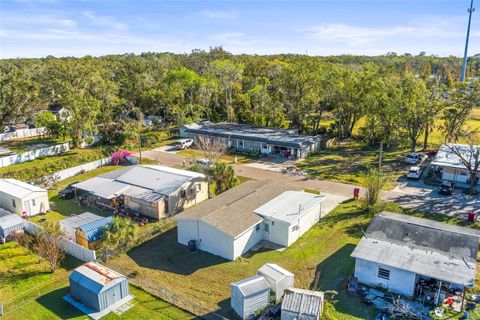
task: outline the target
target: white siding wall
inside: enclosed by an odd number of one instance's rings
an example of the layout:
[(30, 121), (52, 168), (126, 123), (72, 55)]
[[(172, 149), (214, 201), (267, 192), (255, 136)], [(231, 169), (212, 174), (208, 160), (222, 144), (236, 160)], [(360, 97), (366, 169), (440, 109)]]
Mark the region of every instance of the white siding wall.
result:
[(296, 221), (291, 224), (288, 230), (288, 242), (287, 246), (289, 246), (293, 243), (316, 223), (318, 222), (320, 217), (321, 211), (321, 202), (319, 205), (313, 208), (308, 212)]
[[(408, 297), (413, 296), (416, 277), (415, 273), (410, 272), (387, 266), (380, 265), (376, 263), (356, 258), (355, 267), (355, 277), (357, 277), (360, 282), (372, 286), (377, 286), (387, 288), (394, 292), (401, 294)], [(378, 270), (379, 266), (390, 270), (390, 280), (383, 279), (378, 277)]]
[[(45, 190), (45, 192), (35, 192), (22, 199), (17, 198), (7, 194), (0, 193), (0, 207), (4, 208), (4, 209), (21, 215), (25, 210), (30, 216), (38, 214), (41, 212), (45, 212), (49, 210), (49, 203), (48, 194)], [(15, 200), (15, 207), (13, 207), (12, 199)], [(32, 199), (35, 199), (35, 205), (33, 205)], [(26, 202), (28, 202), (30, 206), (26, 206)], [(41, 209), (43, 203), (43, 211)], [(30, 210), (27, 209), (30, 208)]]
[[(265, 218), (262, 224), (262, 230), (264, 235), (264, 239), (271, 242), (284, 246), (288, 246), (288, 242), (289, 224), (279, 221), (273, 221), (269, 219)], [(265, 225), (268, 224), (269, 228), (269, 233), (265, 229)]]
[(257, 231), (257, 226), (254, 226), (241, 235), (234, 239), (234, 245), (233, 260), (245, 253), (256, 244), (263, 239), (263, 232), (261, 222)]
[[(10, 195), (0, 192), (0, 207), (8, 211), (19, 214), (22, 214), (23, 210), (23, 204), (21, 200), (19, 198), (13, 197)], [(15, 202), (15, 207), (13, 207), (12, 202), (12, 198)]]
[(178, 241), (186, 246), (190, 240), (195, 240), (199, 241), (199, 249), (230, 260), (234, 260), (233, 251), (233, 238), (227, 235), (210, 225), (201, 221), (196, 221), (181, 220), (177, 221)]
[(270, 290), (262, 292), (246, 297), (244, 297), (237, 286), (231, 286), (231, 306), (237, 314), (243, 319), (247, 319), (250, 315), (254, 314), (258, 310), (264, 308), (268, 306), (269, 302)]

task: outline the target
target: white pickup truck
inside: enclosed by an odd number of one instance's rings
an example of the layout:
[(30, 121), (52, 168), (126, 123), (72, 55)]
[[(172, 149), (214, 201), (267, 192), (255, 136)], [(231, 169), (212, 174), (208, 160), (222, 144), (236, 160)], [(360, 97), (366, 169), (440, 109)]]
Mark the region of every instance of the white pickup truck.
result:
[(176, 149), (181, 150), (187, 149), (193, 145), (193, 139), (182, 139), (178, 141), (177, 141), (176, 145)]

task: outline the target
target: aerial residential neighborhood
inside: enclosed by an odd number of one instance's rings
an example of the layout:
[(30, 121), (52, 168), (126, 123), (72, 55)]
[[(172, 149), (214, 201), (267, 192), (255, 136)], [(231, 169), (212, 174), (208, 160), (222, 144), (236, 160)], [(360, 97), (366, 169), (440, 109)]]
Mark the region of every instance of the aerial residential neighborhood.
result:
[(427, 320), (480, 319), (480, 28), (475, 0), (417, 1), (78, 1), (0, 1), (0, 320), (110, 319), (207, 320)]

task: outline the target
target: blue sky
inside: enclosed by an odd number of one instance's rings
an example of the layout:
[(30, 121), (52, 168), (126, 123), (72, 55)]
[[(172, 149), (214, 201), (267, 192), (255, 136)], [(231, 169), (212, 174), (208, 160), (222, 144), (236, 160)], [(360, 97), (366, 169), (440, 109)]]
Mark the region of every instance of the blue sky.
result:
[[(100, 1), (50, 0), (36, 1), (30, 0), (0, 0), (0, 58), (18, 57), (73, 56), (137, 53), (148, 51), (182, 53), (221, 45), (230, 52), (255, 54), (298, 53), (314, 55), (356, 54), (374, 55), (392, 52), (417, 54), (422, 51), (441, 56), (452, 55), (463, 56), (469, 0), (441, 1), (402, 0), (366, 1), (214, 1), (144, 1), (104, 0)], [(473, 16), (469, 54), (480, 53), (480, 1), (476, 0), (478, 9)]]

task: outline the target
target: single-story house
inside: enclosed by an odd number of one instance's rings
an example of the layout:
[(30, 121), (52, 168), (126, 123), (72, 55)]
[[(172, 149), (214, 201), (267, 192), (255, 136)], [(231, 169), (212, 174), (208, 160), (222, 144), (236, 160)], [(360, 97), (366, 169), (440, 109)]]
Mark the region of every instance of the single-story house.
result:
[(113, 216), (103, 217), (100, 219), (81, 226), (76, 230), (75, 237), (75, 242), (82, 246), (93, 250), (97, 248), (98, 242), (102, 239), (104, 232), (105, 228), (107, 228), (113, 221)]
[(60, 227), (65, 232), (65, 237), (73, 241), (76, 241), (76, 234), (78, 229), (83, 226), (102, 219), (104, 217), (89, 212), (85, 212), (78, 215), (74, 215), (67, 218), (59, 221)]
[(285, 290), (294, 286), (294, 274), (288, 271), (276, 264), (267, 263), (257, 270), (257, 275), (262, 276), (268, 283), (275, 294), (276, 302), (279, 302), (283, 296)]
[(295, 241), (322, 217), (322, 203), (325, 197), (305, 192), (300, 188), (286, 184), (281, 181), (248, 181), (175, 216), (177, 222), (178, 242), (187, 246), (193, 241), (198, 249), (233, 260), (245, 253), (258, 243), (264, 240), (286, 248)]
[(231, 306), (237, 315), (243, 319), (247, 319), (251, 315), (259, 310), (268, 306), (270, 297), (270, 286), (263, 277), (257, 275), (252, 277), (232, 283), (231, 286)]
[(113, 210), (122, 202), (125, 208), (155, 219), (171, 216), (184, 209), (208, 199), (208, 183), (205, 175), (196, 172), (155, 165), (134, 165), (100, 175), (93, 178), (73, 185), (76, 195), (84, 197), (87, 205)]
[(315, 291), (292, 288), (288, 288), (285, 292), (281, 307), (281, 320), (319, 320), (323, 309), (324, 297), (324, 293), (319, 291)]
[(12, 213), (2, 209), (0, 209), (0, 237), (7, 238), (17, 231), (19, 231), (23, 230), (23, 219), (17, 214)]
[(179, 131), (180, 137), (194, 139), (201, 136), (208, 137), (216, 137), (228, 147), (240, 151), (252, 151), (264, 154), (281, 154), (285, 156), (291, 156), (295, 158), (305, 158), (307, 155), (320, 149), (321, 145), (321, 140), (320, 136), (312, 136), (300, 135), (297, 130), (290, 130), (275, 128), (261, 127), (235, 123), (213, 123), (205, 120), (205, 122), (195, 123), (182, 126)]
[(68, 111), (67, 108), (59, 104), (55, 103), (48, 106), (48, 111), (49, 111), (55, 116), (57, 121), (65, 121), (70, 119), (70, 116)]
[(25, 213), (31, 216), (47, 212), (50, 208), (47, 190), (21, 181), (14, 179), (0, 179), (0, 207), (4, 209), (21, 215)]
[(374, 217), (360, 242), (351, 255), (355, 260), (355, 276), (359, 282), (375, 287), (384, 288), (407, 297), (422, 296), (433, 302), (442, 301), (450, 292), (461, 291), (466, 287), (472, 287), (474, 283), (480, 234), (478, 230), (456, 226), (416, 217), (388, 212), (382, 212)]
[(81, 311), (89, 310), (95, 312), (103, 311), (114, 305), (119, 306), (120, 303), (131, 298), (128, 285), (128, 278), (111, 269), (94, 262), (88, 262), (76, 268), (71, 274), (69, 278), (70, 286), (69, 290), (70, 294), (64, 298), (75, 306), (83, 307)]
[[(470, 181), (471, 177), (469, 172), (460, 159), (460, 157), (454, 153), (446, 146), (442, 145), (431, 164), (437, 172), (441, 172), (442, 180), (446, 180), (461, 184), (466, 184), (470, 185)], [(468, 145), (455, 144), (451, 146), (461, 151), (464, 156), (463, 157), (467, 159), (472, 159), (472, 164), (474, 164), (474, 160), (473, 155), (480, 146), (473, 146), (473, 149)], [(477, 184), (480, 184), (480, 177), (478, 177)]]

